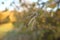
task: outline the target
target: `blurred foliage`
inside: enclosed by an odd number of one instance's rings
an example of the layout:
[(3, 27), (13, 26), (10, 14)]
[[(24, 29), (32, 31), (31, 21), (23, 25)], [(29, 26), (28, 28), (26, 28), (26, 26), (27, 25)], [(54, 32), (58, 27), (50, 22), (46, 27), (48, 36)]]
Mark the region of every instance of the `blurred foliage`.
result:
[[(41, 12), (40, 11), (39, 12), (33, 13), (34, 12), (30, 13), (30, 11), (29, 11), (28, 13), (24, 12), (24, 13), (26, 13), (26, 14), (24, 14), (24, 17), (20, 19), (20, 15), (18, 14), (18, 16), (16, 15), (17, 17), (19, 17), (17, 22), (14, 24), (16, 26), (16, 29), (11, 32), (8, 32), (7, 36), (5, 38), (4, 40), (57, 40), (60, 37), (60, 20), (59, 20), (60, 18), (58, 18), (58, 15), (56, 15), (56, 12), (53, 14), (53, 17), (51, 17), (51, 15), (47, 12), (47, 14), (44, 14), (43, 10), (41, 10)], [(28, 14), (29, 12), (30, 14)], [(36, 14), (38, 14), (37, 16)], [(9, 38), (8, 37), (9, 36)], [(11, 38), (11, 37), (13, 37)], [(29, 37), (27, 38), (27, 37)], [(41, 14), (40, 13), (41, 13)], [(47, 15), (47, 16), (46, 16)], [(19, 38), (20, 38), (20, 39)], [(25, 39), (24, 39), (25, 38)]]
[[(13, 31), (7, 33), (3, 40), (58, 40), (58, 38), (60, 38), (60, 10), (58, 9), (56, 12), (53, 12), (53, 13), (52, 12), (48, 12), (43, 10), (41, 8), (35, 9), (35, 10), (32, 9), (34, 8), (34, 5), (29, 10), (28, 12), (26, 12), (25, 11), (21, 13), (18, 12), (17, 11), (15, 11), (16, 17), (17, 18), (17, 21), (15, 23), (13, 23), (15, 27), (15, 29)], [(24, 13), (23, 16), (21, 17), (21, 14)], [(58, 14), (57, 13), (58, 13)], [(53, 15), (52, 14), (53, 14)], [(52, 16), (51, 15), (52, 15)]]

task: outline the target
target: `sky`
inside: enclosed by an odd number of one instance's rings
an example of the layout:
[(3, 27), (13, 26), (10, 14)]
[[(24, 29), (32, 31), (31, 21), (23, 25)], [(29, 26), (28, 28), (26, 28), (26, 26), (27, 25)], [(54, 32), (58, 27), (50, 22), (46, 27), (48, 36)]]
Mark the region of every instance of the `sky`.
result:
[[(19, 4), (19, 0), (5, 0), (0, 0), (0, 11), (1, 11), (5, 10), (6, 6), (9, 10), (14, 10), (14, 8), (18, 9), (13, 5), (11, 6), (9, 5), (13, 2), (11, 1), (14, 1), (17, 6), (19, 6), (20, 2)], [(25, 3), (30, 3), (37, 2), (37, 0), (24, 0), (27, 2)], [(43, 2), (47, 2), (49, 0), (41, 0), (40, 2), (42, 3)], [(47, 8), (48, 11), (52, 9), (51, 8)], [(23, 10), (22, 6), (21, 8), (20, 6), (20, 10)], [(4, 2), (4, 5), (2, 5), (2, 2)]]
[[(14, 5), (10, 6), (10, 4), (14, 1), (17, 6), (19, 5), (19, 1), (17, 0), (0, 0), (0, 11), (6, 10), (4, 9), (7, 8), (10, 10), (13, 10), (14, 9)], [(1, 3), (4, 2), (4, 4)]]

